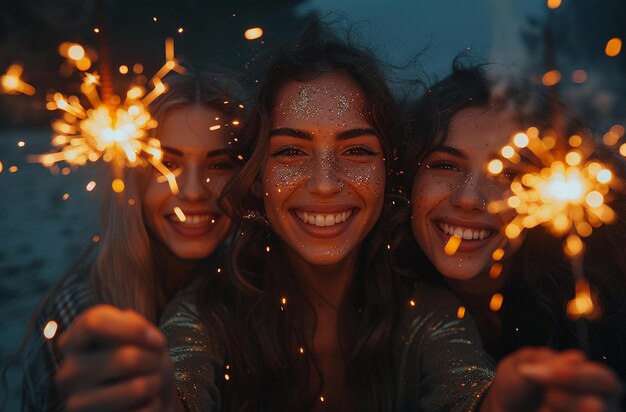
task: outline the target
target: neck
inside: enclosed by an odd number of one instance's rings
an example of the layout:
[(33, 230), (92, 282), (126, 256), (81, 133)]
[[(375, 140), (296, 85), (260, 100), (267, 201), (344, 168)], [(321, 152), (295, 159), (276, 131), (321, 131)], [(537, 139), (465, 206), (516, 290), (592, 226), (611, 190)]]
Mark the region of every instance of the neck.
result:
[(323, 265), (313, 264), (305, 260), (293, 250), (289, 250), (287, 254), (292, 267), (293, 273), (296, 275), (304, 293), (318, 311), (320, 307), (329, 306), (336, 311), (340, 307), (353, 280), (356, 272), (359, 253), (358, 247), (350, 253), (346, 258), (334, 264), (328, 265)]
[(159, 255), (158, 264), (161, 266), (160, 269), (163, 290), (166, 300), (170, 300), (175, 294), (190, 284), (198, 274), (199, 270), (205, 259), (183, 259), (177, 256), (168, 249), (162, 245), (158, 245)]

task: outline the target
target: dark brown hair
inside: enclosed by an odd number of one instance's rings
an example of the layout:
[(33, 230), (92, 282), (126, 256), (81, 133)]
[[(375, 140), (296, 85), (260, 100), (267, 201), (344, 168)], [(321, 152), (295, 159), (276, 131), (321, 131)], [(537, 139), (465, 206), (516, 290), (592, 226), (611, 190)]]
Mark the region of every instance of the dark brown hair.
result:
[[(384, 150), (388, 175), (397, 126), (395, 104), (382, 71), (373, 55), (338, 39), (318, 24), (312, 24), (300, 38), (295, 46), (279, 50), (268, 68), (249, 119), (242, 134), (243, 155), (247, 163), (234, 177), (225, 190), (225, 199), (236, 218), (242, 219), (238, 238), (233, 245), (227, 273), (230, 282), (213, 282), (204, 289), (201, 301), (209, 326), (215, 331), (230, 371), (228, 382), (222, 382), (223, 404), (230, 410), (307, 410), (317, 401), (322, 384), (321, 372), (312, 345), (313, 331), (308, 320), (316, 318), (313, 308), (296, 283), (292, 270), (282, 257), (284, 245), (265, 221), (263, 201), (252, 188), (259, 178), (268, 144), (271, 112), (278, 92), (287, 81), (305, 81), (330, 72), (345, 72), (359, 85), (365, 96), (364, 116), (376, 131)], [(358, 272), (339, 310), (340, 343), (346, 365), (346, 381), (345, 396), (360, 410), (391, 410), (393, 401), (393, 385), (391, 339), (396, 320), (405, 304), (403, 282), (392, 272), (389, 258), (386, 203), (383, 214), (363, 243)], [(319, 384), (317, 389), (311, 387), (311, 374)], [(288, 304), (281, 307), (281, 297), (286, 297)], [(266, 244), (271, 247), (271, 253), (265, 253)]]

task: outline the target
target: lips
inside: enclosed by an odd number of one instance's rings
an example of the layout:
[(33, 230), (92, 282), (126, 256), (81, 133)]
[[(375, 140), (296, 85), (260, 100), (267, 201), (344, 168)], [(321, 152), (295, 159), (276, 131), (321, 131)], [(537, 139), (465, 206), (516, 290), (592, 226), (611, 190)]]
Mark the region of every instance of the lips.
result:
[(462, 223), (439, 220), (432, 221), (435, 231), (441, 240), (442, 244), (446, 244), (453, 235), (461, 238), (462, 240), (455, 253), (468, 253), (475, 252), (492, 244), (491, 240), (496, 238), (495, 235), (499, 233), (499, 229), (480, 223)]
[(220, 220), (221, 216), (217, 214), (208, 212), (203, 212), (183, 211), (184, 221), (176, 213), (167, 214), (165, 218), (169, 225), (179, 234), (186, 237), (199, 237), (208, 235), (213, 229), (218, 221)]
[(439, 220), (436, 224), (439, 229), (444, 233), (450, 236), (454, 235), (455, 236), (463, 239), (464, 240), (483, 240), (491, 236), (495, 231), (488, 229), (482, 229), (469, 227), (450, 224)]
[(326, 207), (321, 207), (317, 210), (314, 208), (308, 208), (305, 210), (301, 208), (291, 209), (290, 211), (299, 228), (306, 234), (313, 237), (324, 239), (334, 238), (342, 234), (350, 225), (354, 216), (359, 212), (358, 208), (349, 207), (335, 207), (331, 210)]

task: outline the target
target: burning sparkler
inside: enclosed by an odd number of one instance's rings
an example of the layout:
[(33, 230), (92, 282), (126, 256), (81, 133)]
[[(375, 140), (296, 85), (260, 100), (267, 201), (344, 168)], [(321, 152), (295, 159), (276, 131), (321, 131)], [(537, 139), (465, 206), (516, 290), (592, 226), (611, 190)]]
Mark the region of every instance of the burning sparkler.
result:
[[(47, 109), (64, 111), (62, 119), (54, 121), (52, 125), (56, 133), (52, 140), (52, 144), (57, 151), (35, 157), (37, 161), (48, 167), (61, 161), (80, 166), (103, 159), (114, 164), (114, 170), (141, 165), (152, 164), (168, 182), (173, 193), (179, 193), (174, 174), (161, 163), (162, 155), (159, 140), (149, 137), (148, 132), (158, 125), (147, 110), (148, 105), (168, 89), (161, 79), (170, 71), (185, 72), (174, 56), (173, 41), (169, 38), (166, 42), (166, 62), (151, 80), (153, 88), (149, 91), (139, 86), (133, 86), (127, 92), (123, 102), (117, 95), (102, 99), (97, 91), (101, 80), (97, 73), (85, 73), (80, 90), (90, 106), (85, 107), (77, 96), (67, 97), (60, 93), (50, 94)], [(123, 187), (118, 182), (117, 189)]]
[(559, 151), (556, 138), (549, 133), (540, 138), (538, 129), (531, 127), (524, 133), (519, 133), (514, 136), (511, 143), (503, 147), (500, 152), (502, 159), (494, 159), (487, 166), (488, 171), (495, 176), (503, 171), (503, 162), (520, 163), (522, 156), (520, 152), (528, 153), (539, 161), (540, 165), (528, 164), (530, 171), (515, 178), (510, 187), (512, 194), (504, 199), (490, 203), (488, 209), (492, 213), (499, 213), (508, 209), (514, 209), (518, 215), (504, 228), (505, 235), (510, 239), (515, 239), (525, 230), (542, 224), (553, 235), (566, 238), (563, 245), (565, 254), (570, 258), (576, 283), (576, 296), (568, 305), (568, 314), (573, 318), (590, 317), (594, 312), (589, 285), (583, 274), (582, 259), (584, 248), (583, 238), (590, 236), (594, 228), (614, 222), (617, 215), (605, 202), (610, 192), (614, 174), (599, 161), (589, 159), (590, 150), (583, 145), (583, 139), (576, 134), (568, 139), (568, 149)]

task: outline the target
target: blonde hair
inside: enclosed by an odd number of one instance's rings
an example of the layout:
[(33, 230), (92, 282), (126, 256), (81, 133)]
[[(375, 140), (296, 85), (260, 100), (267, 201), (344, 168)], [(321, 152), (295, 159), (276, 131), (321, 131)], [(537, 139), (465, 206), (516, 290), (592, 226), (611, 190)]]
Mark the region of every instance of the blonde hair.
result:
[[(92, 295), (97, 302), (110, 304), (120, 308), (134, 310), (153, 322), (157, 321), (160, 310), (166, 302), (162, 286), (163, 278), (159, 268), (155, 241), (146, 227), (142, 211), (143, 196), (150, 180), (155, 177), (151, 167), (137, 167), (124, 170), (125, 191), (120, 195), (108, 190), (103, 199), (102, 210), (102, 230), (99, 248), (89, 272)], [(169, 87), (169, 91), (157, 99), (149, 108), (152, 116), (161, 122), (170, 109), (192, 105), (207, 105), (218, 109), (232, 119), (241, 114), (239, 103), (240, 90), (235, 81), (217, 73), (200, 73), (192, 75), (180, 75), (176, 74), (165, 79)]]

